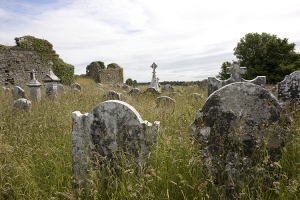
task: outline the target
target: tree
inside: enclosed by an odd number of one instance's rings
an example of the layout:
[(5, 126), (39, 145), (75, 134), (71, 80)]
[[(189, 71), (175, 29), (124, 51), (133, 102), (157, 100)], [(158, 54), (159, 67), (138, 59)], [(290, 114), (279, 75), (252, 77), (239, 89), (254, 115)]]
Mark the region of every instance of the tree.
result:
[(127, 85), (132, 86), (133, 82), (131, 78), (128, 78), (125, 82)]
[(247, 73), (243, 77), (247, 79), (252, 79), (258, 76), (267, 76), (267, 83), (275, 83), (283, 80), (285, 76), (296, 70), (300, 69), (300, 54), (295, 52), (295, 43), (289, 43), (287, 38), (280, 39), (275, 35), (271, 35), (267, 33), (257, 34), (259, 33), (248, 33), (243, 37), (234, 49), (234, 54), (240, 61), (241, 66), (245, 66), (247, 69)]
[(223, 62), (221, 66), (221, 71), (219, 73), (216, 77), (221, 80), (225, 80), (229, 78), (230, 78), (230, 74), (229, 73), (228, 75), (226, 71), (228, 67), (231, 67), (232, 63), (227, 61), (225, 62)]

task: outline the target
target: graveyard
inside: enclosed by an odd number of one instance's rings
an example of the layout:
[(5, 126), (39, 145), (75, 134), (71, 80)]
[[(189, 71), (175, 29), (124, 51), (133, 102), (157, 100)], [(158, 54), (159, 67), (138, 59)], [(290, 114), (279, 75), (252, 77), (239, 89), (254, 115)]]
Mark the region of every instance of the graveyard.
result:
[[(13, 106), (13, 102), (22, 97), (30, 99), (32, 88), (24, 86), (19, 96), (12, 95), (12, 91), (0, 88), (1, 105), (0, 112), (0, 199), (257, 199), (297, 199), (300, 195), (299, 189), (300, 142), (300, 115), (299, 106), (295, 102), (283, 110), (276, 98), (277, 94), (271, 94), (272, 85), (261, 86), (250, 83), (232, 83), (221, 88), (208, 97), (208, 87), (196, 85), (168, 87), (160, 91), (151, 92), (148, 86), (138, 86), (138, 92), (130, 92), (133, 88), (126, 91), (121, 87), (95, 83), (92, 79), (78, 78), (75, 85), (69, 86), (65, 85), (63, 91), (58, 91), (58, 87), (52, 85), (40, 88), (37, 100), (32, 100), (28, 109)], [(137, 129), (142, 135), (124, 137), (124, 142), (138, 141), (138, 146), (132, 145), (123, 149), (117, 156), (112, 153), (117, 141), (112, 134), (110, 140), (102, 141), (100, 128), (104, 126), (102, 120), (107, 120), (106, 124), (114, 121), (114, 115), (129, 120), (134, 124), (122, 129), (134, 133)], [(100, 155), (92, 155), (93, 151), (84, 152), (82, 144), (92, 148), (88, 141), (108, 144), (109, 149), (94, 145)], [(226, 158), (221, 156), (224, 152), (218, 154), (220, 146), (216, 152), (208, 147), (225, 143)], [(243, 150), (237, 134), (244, 132), (243, 142), (252, 148)], [(287, 83), (280, 84), (281, 98), (284, 93), (295, 94), (294, 90), (288, 91), (283, 88)], [(153, 68), (152, 86), (158, 88), (158, 82)], [(102, 119), (101, 112), (114, 113), (109, 117)], [(244, 153), (240, 160), (236, 158), (238, 150)], [(268, 116), (265, 124), (260, 124), (259, 119)], [(105, 126), (109, 133), (113, 132), (114, 127)], [(41, 85), (36, 81), (30, 81), (31, 85)], [(131, 111), (130, 120), (124, 113)], [(117, 96), (117, 101), (114, 95), (107, 95), (113, 91)], [(263, 135), (250, 135), (257, 131)], [(253, 144), (252, 137), (260, 141)], [(222, 134), (230, 137), (222, 140)], [(152, 138), (147, 138), (147, 130)], [(89, 140), (87, 133), (92, 134)], [(238, 131), (231, 127), (239, 127)], [(83, 170), (78, 168), (84, 164)], [(206, 155), (212, 156), (211, 161)], [(214, 112), (209, 112), (212, 107)]]

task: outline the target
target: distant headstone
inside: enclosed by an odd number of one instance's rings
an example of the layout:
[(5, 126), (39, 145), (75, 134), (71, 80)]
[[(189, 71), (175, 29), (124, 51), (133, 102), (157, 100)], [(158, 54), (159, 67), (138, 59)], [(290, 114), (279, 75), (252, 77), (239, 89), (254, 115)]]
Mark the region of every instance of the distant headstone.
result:
[(31, 79), (29, 83), (27, 85), (30, 89), (30, 99), (34, 101), (38, 101), (37, 102), (41, 101), (41, 90), (40, 88), (42, 84), (38, 81), (36, 80), (35, 75), (35, 71), (33, 70), (30, 74)]
[(118, 84), (114, 84), (113, 87), (116, 88), (120, 88), (122, 87)]
[(42, 80), (45, 84), (46, 90), (46, 95), (48, 98), (57, 99), (57, 83), (61, 80), (53, 73), (54, 72), (50, 69), (48, 73), (46, 75)]
[(161, 97), (157, 97), (156, 101), (156, 105), (159, 106), (161, 105), (166, 106), (174, 106), (176, 104), (175, 100), (171, 98), (168, 96), (159, 96)]
[(128, 95), (134, 96), (135, 95), (139, 95), (141, 93), (139, 89), (137, 88), (132, 88), (128, 93)]
[(300, 71), (296, 71), (286, 76), (285, 79), (277, 84), (278, 94), (278, 100), (281, 102), (287, 102), (285, 101), (294, 102), (298, 102), (300, 99)]
[(24, 98), (20, 98), (20, 99), (14, 101), (14, 104), (13, 104), (15, 108), (17, 108), (25, 110), (30, 110), (31, 108), (31, 101), (28, 100)]
[(81, 85), (78, 83), (73, 83), (71, 86), (71, 90), (74, 90), (72, 89), (77, 90), (81, 91)]
[[(194, 122), (190, 126), (190, 136), (201, 144), (201, 151), (205, 166), (205, 172), (213, 177), (214, 181), (220, 182), (225, 180), (226, 185), (231, 187), (230, 183), (238, 184), (243, 177), (243, 173), (253, 173), (253, 176), (259, 176), (255, 172), (259, 165), (263, 165), (262, 159), (268, 154), (272, 162), (278, 161), (281, 155), (281, 148), (284, 144), (285, 138), (287, 133), (286, 128), (290, 122), (285, 111), (280, 105), (276, 98), (268, 91), (262, 87), (251, 83), (243, 83), (240, 82), (227, 85), (221, 88), (209, 96), (202, 108), (198, 112)], [(224, 180), (216, 180), (220, 177), (226, 176)]]
[(57, 83), (57, 91), (60, 92), (64, 92), (64, 85), (59, 83), (58, 85)]
[(11, 90), (13, 96), (17, 98), (26, 98), (25, 92), (21, 87), (17, 86), (16, 86)]
[(96, 162), (101, 160), (110, 163), (110, 169), (114, 168), (115, 164), (119, 162), (121, 156), (125, 156), (125, 163), (137, 166), (146, 162), (147, 157), (157, 141), (157, 134), (159, 130), (160, 122), (155, 121), (152, 125), (149, 121), (144, 121), (136, 110), (130, 105), (124, 102), (116, 100), (109, 100), (98, 105), (88, 113), (82, 114), (78, 111), (72, 112), (72, 157), (73, 173), (75, 180), (84, 182), (88, 172), (87, 161)]
[(159, 79), (160, 78), (156, 77), (156, 74), (155, 70), (157, 67), (157, 65), (153, 62), (154, 63), (150, 66), (153, 70), (152, 73), (152, 75), (153, 73), (152, 78), (149, 88), (153, 88), (158, 92), (160, 92), (159, 81), (158, 83)]
[(169, 97), (175, 99), (180, 98), (181, 99), (184, 97), (182, 95), (176, 92), (171, 92), (173, 93), (168, 94)]
[(163, 85), (161, 88), (162, 91), (167, 92), (174, 92), (174, 88), (169, 84), (165, 84), (167, 85)]
[(154, 88), (148, 88), (142, 93), (149, 96), (158, 96), (162, 93), (159, 92)]
[(120, 100), (120, 94), (112, 90), (110, 90), (104, 94), (103, 97), (104, 100)]
[(130, 89), (128, 85), (127, 84), (123, 84), (122, 87), (122, 89), (128, 91)]
[(232, 67), (228, 68), (227, 69), (227, 74), (231, 74), (230, 78), (226, 80), (223, 81), (218, 79), (214, 77), (208, 77), (208, 96), (209, 96), (215, 91), (228, 84), (236, 82), (246, 82), (255, 84), (260, 86), (265, 87), (266, 83), (266, 77), (264, 76), (259, 76), (252, 80), (246, 80), (241, 77), (241, 74), (245, 74), (246, 72), (246, 67), (240, 67), (239, 62), (235, 61), (233, 61)]

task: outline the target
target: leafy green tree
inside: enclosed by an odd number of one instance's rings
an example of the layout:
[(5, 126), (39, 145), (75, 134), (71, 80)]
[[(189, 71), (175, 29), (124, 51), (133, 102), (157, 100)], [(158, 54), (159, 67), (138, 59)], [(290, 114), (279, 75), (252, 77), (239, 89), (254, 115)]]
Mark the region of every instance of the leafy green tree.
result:
[(126, 84), (132, 86), (133, 82), (131, 78), (128, 78), (125, 82)]
[(105, 65), (104, 62), (100, 61), (95, 61), (91, 62), (88, 66), (87, 64), (86, 70), (86, 73), (88, 73), (91, 66), (95, 65), (93, 64), (98, 64), (99, 65), (101, 69), (105, 69)]
[(267, 76), (267, 83), (275, 83), (283, 80), (285, 76), (296, 70), (300, 70), (300, 54), (295, 52), (296, 43), (289, 43), (287, 38), (280, 39), (275, 35), (271, 35), (267, 33), (257, 34), (259, 33), (248, 33), (243, 37), (234, 49), (234, 54), (240, 61), (241, 66), (245, 66), (247, 68), (247, 72), (243, 77), (247, 79), (252, 79), (258, 76)]
[(221, 66), (221, 70), (217, 76), (216, 77), (221, 80), (225, 80), (229, 78), (230, 78), (230, 74), (227, 74), (226, 69), (229, 67), (231, 67), (232, 63), (227, 61), (225, 62), (223, 62)]

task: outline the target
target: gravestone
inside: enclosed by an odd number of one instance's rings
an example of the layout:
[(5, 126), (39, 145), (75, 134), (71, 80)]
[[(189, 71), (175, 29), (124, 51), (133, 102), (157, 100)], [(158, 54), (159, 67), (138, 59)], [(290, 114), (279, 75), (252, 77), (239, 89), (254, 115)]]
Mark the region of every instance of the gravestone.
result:
[(80, 91), (81, 91), (81, 85), (77, 83), (73, 83), (71, 86), (71, 90)]
[(166, 106), (174, 106), (176, 104), (175, 100), (171, 98), (168, 96), (159, 96), (161, 97), (157, 97), (156, 101), (156, 105), (159, 106), (161, 105)]
[[(287, 131), (286, 128), (289, 124), (290, 120), (287, 116), (285, 111), (280, 105), (276, 98), (272, 94), (262, 87), (251, 83), (243, 83), (239, 82), (227, 85), (221, 88), (209, 96), (202, 108), (198, 112), (194, 122), (190, 126), (190, 136), (201, 144), (201, 154), (204, 160), (205, 172), (208, 176), (212, 176), (214, 181), (233, 188), (232, 183), (239, 185), (244, 173), (251, 173), (255, 176), (257, 176), (255, 169), (267, 169), (272, 167), (258, 167), (263, 165), (263, 160), (265, 155), (269, 155), (272, 162), (277, 162), (281, 155), (281, 148), (284, 144)], [(221, 176), (225, 179), (218, 180)]]
[(64, 85), (59, 83), (58, 85), (57, 83), (57, 91), (60, 92), (64, 92)]
[(226, 85), (236, 82), (246, 82), (255, 84), (260, 86), (265, 87), (266, 83), (266, 77), (264, 76), (259, 76), (252, 80), (246, 80), (241, 77), (241, 74), (245, 74), (246, 72), (246, 67), (240, 67), (239, 62), (235, 61), (233, 61), (232, 67), (228, 68), (227, 69), (227, 74), (231, 74), (230, 78), (226, 80), (220, 80), (214, 77), (208, 77), (208, 96), (209, 96), (215, 91)]
[(288, 101), (294, 103), (299, 101), (300, 97), (300, 71), (296, 71), (286, 76), (283, 81), (279, 82), (277, 85), (278, 95), (278, 99), (280, 102), (284, 102)]
[(103, 95), (103, 99), (106, 100), (120, 100), (120, 94), (112, 90), (111, 90), (107, 92)]
[(38, 81), (36, 80), (35, 75), (35, 70), (33, 70), (30, 74), (31, 81), (30, 79), (30, 81), (27, 85), (30, 89), (30, 99), (34, 101), (38, 101), (37, 102), (41, 101), (41, 90), (40, 88), (42, 84)]
[(167, 85), (163, 85), (161, 88), (161, 90), (165, 92), (165, 91), (168, 92), (174, 92), (174, 88), (169, 84), (165, 84)]
[[(87, 163), (88, 161), (95, 162), (98, 160), (105, 160), (111, 167), (115, 166), (114, 163), (118, 161), (123, 152), (125, 154), (127, 162), (135, 165), (144, 164), (151, 150), (155, 145), (157, 141), (157, 135), (159, 130), (160, 122), (156, 121), (152, 124), (146, 120), (144, 121), (136, 110), (130, 105), (124, 102), (116, 100), (109, 100), (98, 105), (88, 113), (82, 114), (78, 111), (72, 112), (72, 157), (73, 175), (77, 181), (84, 181), (87, 175), (88, 168)], [(94, 163), (95, 166), (98, 163)]]
[(146, 90), (142, 93), (149, 96), (159, 96), (161, 93), (156, 90), (155, 88), (150, 87), (146, 89)]
[(171, 92), (173, 93), (168, 94), (169, 97), (175, 99), (180, 98), (178, 99), (183, 99), (183, 96), (180, 94), (176, 92)]
[(128, 91), (130, 89), (128, 85), (127, 84), (123, 84), (122, 87), (122, 89)]
[[(53, 99), (57, 99), (57, 83), (61, 80), (53, 73), (54, 72), (50, 69), (48, 73), (46, 75), (42, 80), (45, 84), (46, 90), (46, 97)], [(51, 69), (52, 63), (52, 62), (49, 62), (50, 67)]]
[(30, 110), (31, 108), (31, 101), (28, 100), (24, 98), (20, 98), (20, 99), (14, 101), (14, 104), (13, 104), (15, 108), (17, 108), (25, 110)]
[(113, 84), (113, 87), (116, 88), (120, 88), (122, 87), (118, 84)]
[(128, 95), (134, 96), (135, 95), (139, 95), (141, 93), (139, 89), (137, 88), (132, 88), (128, 93)]
[(152, 75), (153, 73), (152, 78), (149, 88), (153, 88), (158, 92), (160, 92), (159, 82), (158, 84), (159, 79), (160, 78), (156, 77), (156, 73), (155, 70), (157, 67), (157, 65), (153, 62), (154, 63), (150, 66), (153, 70), (152, 73)]
[(26, 98), (25, 91), (20, 87), (19, 86), (15, 86), (11, 91), (13, 96), (16, 98)]

